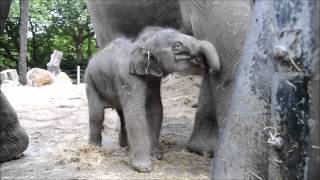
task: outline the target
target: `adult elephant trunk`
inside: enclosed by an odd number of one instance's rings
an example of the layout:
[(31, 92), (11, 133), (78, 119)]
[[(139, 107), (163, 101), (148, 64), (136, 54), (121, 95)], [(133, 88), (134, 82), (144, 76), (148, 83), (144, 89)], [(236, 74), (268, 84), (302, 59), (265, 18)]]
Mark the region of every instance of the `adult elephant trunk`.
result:
[(210, 68), (210, 72), (216, 72), (220, 71), (220, 60), (217, 52), (215, 47), (211, 43), (207, 41), (201, 40), (199, 43), (199, 52), (200, 52), (206, 57), (207, 63), (208, 64)]

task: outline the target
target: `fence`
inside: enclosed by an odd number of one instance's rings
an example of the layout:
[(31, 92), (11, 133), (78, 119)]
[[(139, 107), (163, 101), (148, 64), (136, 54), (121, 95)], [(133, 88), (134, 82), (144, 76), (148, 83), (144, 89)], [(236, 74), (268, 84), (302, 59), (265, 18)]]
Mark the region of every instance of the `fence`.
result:
[(80, 69), (79, 67), (79, 73), (80, 71), (79, 75), (78, 74), (77, 74), (78, 70), (78, 66), (76, 69), (71, 69), (67, 70), (67, 69), (62, 70), (62, 72), (65, 72), (71, 79), (73, 84), (78, 84), (77, 79), (78, 79), (77, 75), (78, 76), (79, 76), (79, 82), (79, 83), (83, 83), (85, 82), (84, 77), (85, 70), (84, 69)]

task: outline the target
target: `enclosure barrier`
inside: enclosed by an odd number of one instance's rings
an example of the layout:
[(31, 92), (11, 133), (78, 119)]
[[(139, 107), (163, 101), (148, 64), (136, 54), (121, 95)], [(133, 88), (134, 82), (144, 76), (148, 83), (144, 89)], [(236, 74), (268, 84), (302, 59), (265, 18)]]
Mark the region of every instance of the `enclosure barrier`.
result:
[(71, 78), (73, 84), (85, 83), (84, 76), (85, 70), (80, 68), (80, 66), (76, 66), (78, 67), (75, 69), (67, 69), (61, 70), (64, 72)]
[(252, 180), (281, 179), (319, 179), (320, 175), (319, 166), (320, 162), (319, 123), (319, 12), (319, 0), (256, 0), (250, 29), (248, 33), (244, 49), (244, 53), (236, 77), (236, 84), (230, 108), (227, 114), (226, 126), (219, 141), (219, 146), (215, 154), (212, 173), (212, 179), (248, 179)]

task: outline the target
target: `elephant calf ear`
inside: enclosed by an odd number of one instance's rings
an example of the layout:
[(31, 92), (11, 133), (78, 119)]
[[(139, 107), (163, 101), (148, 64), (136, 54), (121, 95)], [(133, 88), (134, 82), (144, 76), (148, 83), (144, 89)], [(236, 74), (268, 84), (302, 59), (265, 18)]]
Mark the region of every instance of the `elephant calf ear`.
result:
[(160, 65), (154, 58), (150, 58), (146, 57), (144, 53), (142, 48), (137, 48), (132, 52), (130, 62), (130, 68), (129, 72), (132, 74), (139, 75), (149, 75), (158, 77), (162, 77), (163, 75), (163, 73)]

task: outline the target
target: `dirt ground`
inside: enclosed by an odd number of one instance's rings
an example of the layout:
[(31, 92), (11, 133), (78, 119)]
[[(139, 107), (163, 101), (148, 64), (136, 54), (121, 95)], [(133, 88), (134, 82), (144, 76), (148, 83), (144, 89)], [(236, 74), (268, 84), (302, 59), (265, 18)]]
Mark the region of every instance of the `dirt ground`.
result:
[(161, 147), (164, 154), (163, 160), (154, 160), (154, 171), (150, 173), (139, 173), (131, 169), (126, 148), (119, 148), (118, 141), (119, 121), (116, 113), (110, 109), (106, 110), (106, 114), (103, 135), (103, 146), (99, 148), (87, 145), (88, 133), (88, 120), (87, 103), (84, 84), (76, 85), (51, 85), (38, 88), (2, 84), (2, 89), (17, 113), (21, 124), (26, 129), (30, 139), (29, 147), (20, 158), (1, 164), (1, 179), (209, 179), (211, 159), (193, 154), (185, 150), (185, 145), (191, 133), (193, 124), (200, 84), (200, 77), (194, 76), (183, 76), (173, 75), (163, 80), (162, 91), (162, 97), (164, 108), (164, 121), (161, 136)]

